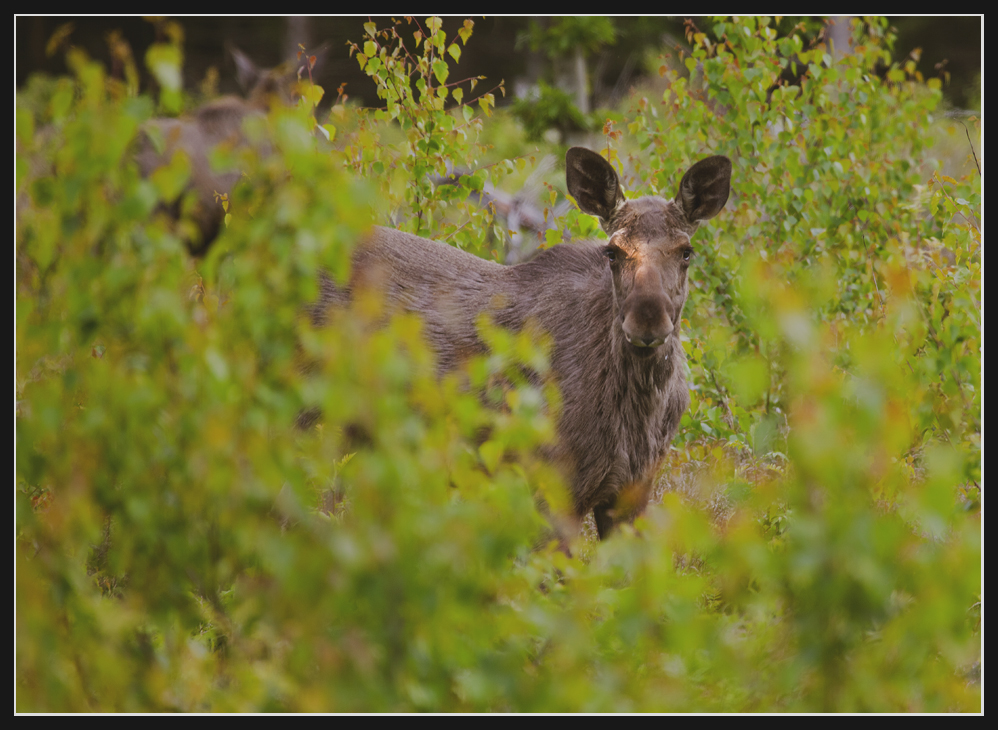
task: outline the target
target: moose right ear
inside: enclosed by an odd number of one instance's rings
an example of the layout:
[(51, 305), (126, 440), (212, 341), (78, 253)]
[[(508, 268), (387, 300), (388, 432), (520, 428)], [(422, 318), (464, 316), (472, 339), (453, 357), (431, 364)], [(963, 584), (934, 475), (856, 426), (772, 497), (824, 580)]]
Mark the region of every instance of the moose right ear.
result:
[(593, 151), (580, 147), (571, 147), (566, 154), (566, 181), (569, 194), (575, 199), (580, 209), (585, 213), (597, 216), (605, 226), (614, 212), (625, 200), (619, 177), (609, 162)]

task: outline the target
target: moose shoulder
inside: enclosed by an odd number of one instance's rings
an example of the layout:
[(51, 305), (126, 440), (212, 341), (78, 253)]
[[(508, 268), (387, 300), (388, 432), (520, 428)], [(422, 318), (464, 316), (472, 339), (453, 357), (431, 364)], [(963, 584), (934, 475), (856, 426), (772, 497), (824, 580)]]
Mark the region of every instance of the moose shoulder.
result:
[(324, 279), (317, 315), (326, 307), (346, 305), (355, 289), (374, 286), (390, 306), (419, 314), (442, 371), (450, 370), (469, 355), (485, 350), (476, 330), (476, 318), (485, 311), (500, 325), (517, 331), (531, 321), (551, 335), (552, 367), (563, 396), (554, 456), (569, 484), (578, 518), (593, 510), (599, 536), (604, 538), (617, 520), (635, 517), (647, 503), (654, 478), (689, 401), (685, 375), (685, 356), (678, 333), (688, 291), (687, 272), (694, 250), (690, 241), (700, 222), (718, 214), (728, 199), (732, 163), (723, 156), (708, 157), (692, 166), (682, 178), (674, 201), (652, 196), (626, 200), (618, 176), (609, 163), (593, 151), (576, 147), (567, 152), (567, 187), (582, 211), (597, 216), (610, 239), (605, 243), (563, 244), (543, 251), (527, 262), (510, 267), (487, 261), (444, 244), (393, 230), (378, 228), (356, 250), (351, 281), (345, 290)]

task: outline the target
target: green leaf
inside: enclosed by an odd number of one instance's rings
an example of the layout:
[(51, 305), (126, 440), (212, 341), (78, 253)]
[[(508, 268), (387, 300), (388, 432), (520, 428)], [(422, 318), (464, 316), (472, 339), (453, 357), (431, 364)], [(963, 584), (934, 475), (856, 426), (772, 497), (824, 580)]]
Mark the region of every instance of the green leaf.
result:
[(472, 20), (465, 18), (462, 28), (458, 30), (458, 34), (464, 44), (467, 45), (467, 43), (472, 34), (472, 29), (474, 24)]
[(432, 64), (433, 73), (436, 79), (439, 84), (445, 84), (449, 74), (448, 64), (442, 59), (435, 59)]

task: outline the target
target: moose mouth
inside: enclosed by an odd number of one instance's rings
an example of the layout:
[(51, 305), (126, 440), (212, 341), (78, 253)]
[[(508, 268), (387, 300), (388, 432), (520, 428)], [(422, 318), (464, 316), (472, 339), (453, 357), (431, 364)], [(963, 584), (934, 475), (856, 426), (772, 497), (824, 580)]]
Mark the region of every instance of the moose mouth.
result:
[(649, 356), (658, 350), (665, 342), (665, 338), (658, 338), (647, 340), (638, 337), (632, 338), (625, 331), (624, 336), (626, 340), (631, 346), (635, 353), (643, 357)]

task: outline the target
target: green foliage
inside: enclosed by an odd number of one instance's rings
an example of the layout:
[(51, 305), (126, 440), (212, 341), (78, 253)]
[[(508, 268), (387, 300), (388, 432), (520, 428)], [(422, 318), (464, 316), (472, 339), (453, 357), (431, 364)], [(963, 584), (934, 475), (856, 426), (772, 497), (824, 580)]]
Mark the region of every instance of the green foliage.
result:
[(589, 131), (598, 128), (599, 124), (580, 111), (575, 105), (571, 94), (540, 81), (538, 85), (537, 97), (532, 99), (517, 99), (513, 105), (513, 113), (523, 126), (529, 140), (540, 140), (549, 129), (557, 129), (563, 134), (571, 132)]
[[(752, 471), (774, 451), (792, 464), (773, 497), (793, 510), (779, 562), (768, 565), (769, 577), (781, 583), (776, 593), (792, 611), (799, 677), (812, 681), (816, 710), (873, 709), (884, 696), (870, 677), (891, 673), (906, 687), (894, 668), (924, 665), (927, 650), (939, 661), (978, 592), (977, 519), (965, 520), (961, 504), (973, 504), (980, 482), (980, 279), (979, 174), (960, 181), (934, 174), (927, 187), (919, 184), (926, 146), (924, 127), (939, 100), (938, 88), (921, 84), (913, 62), (893, 63), (886, 48), (891, 40), (882, 19), (856, 25), (853, 52), (835, 61), (820, 44), (806, 47), (796, 32), (781, 38), (764, 18), (716, 23), (716, 41), (691, 29), (692, 54), (683, 60), (696, 84), (674, 74), (661, 107), (639, 98), (629, 128), (643, 151), (634, 163), (642, 183), (669, 195), (689, 162), (708, 152), (730, 155), (734, 164), (733, 198), (708, 235), (698, 235), (701, 255), (689, 304), (694, 401), (686, 422), (686, 460), (709, 459), (710, 440), (724, 441), (742, 470)], [(918, 645), (879, 647), (870, 637), (911, 621), (938, 627)], [(940, 589), (924, 576), (945, 574), (960, 584)], [(950, 655), (952, 675), (973, 657)], [(787, 68), (800, 77), (799, 87), (780, 80)], [(935, 603), (938, 590), (960, 600)], [(884, 81), (874, 71), (880, 63), (889, 67)]]
[[(550, 130), (557, 130), (563, 138), (566, 134), (597, 130), (602, 122), (601, 112), (585, 113), (577, 104), (588, 110), (588, 105), (583, 101), (589, 94), (588, 74), (583, 72), (580, 76), (578, 66), (575, 73), (575, 83), (579, 86), (573, 94), (539, 79), (535, 91), (527, 98), (516, 99), (512, 112), (523, 126), (529, 140), (539, 141)], [(572, 57), (574, 62), (581, 65), (584, 71), (584, 56), (614, 43), (617, 33), (614, 20), (606, 17), (572, 17), (550, 18), (540, 22), (531, 19), (528, 30), (518, 38), (517, 46), (527, 45), (532, 51), (543, 51), (553, 63), (553, 68), (559, 68)]]
[(159, 37), (166, 37), (166, 42), (158, 42), (151, 45), (147, 50), (145, 58), (146, 65), (159, 86), (161, 108), (168, 115), (175, 115), (180, 112), (183, 106), (182, 70), (183, 60), (183, 29), (177, 22), (164, 20), (155, 21)]
[[(425, 28), (410, 18), (415, 31), (405, 31), (400, 21), (386, 29), (378, 30), (373, 22), (365, 24), (367, 36), (362, 45), (350, 46), (362, 69), (374, 80), (386, 108), (369, 111), (361, 116), (358, 130), (346, 141), (343, 151), (345, 165), (361, 176), (387, 181), (382, 191), (385, 214), (403, 230), (448, 241), (460, 248), (483, 254), (490, 231), (501, 243), (505, 238), (500, 228), (493, 229), (492, 213), (475, 202), (487, 183), (493, 182), (512, 169), (507, 165), (491, 167), (482, 163), (484, 148), (478, 141), (484, 117), (490, 116), (495, 104), (494, 89), (505, 92), (501, 83), (490, 91), (465, 100), (465, 83), (470, 97), (482, 77), (449, 82), (449, 59), (460, 60), (461, 48), (472, 35), (473, 21), (466, 20), (455, 38), (448, 43), (438, 18), (429, 18)], [(384, 139), (388, 122), (396, 122), (404, 138), (395, 145)], [(413, 36), (412, 51), (402, 35), (410, 32)]]
[(601, 16), (565, 16), (551, 19), (543, 26), (536, 21), (531, 21), (529, 28), (524, 37), (532, 50), (541, 50), (553, 59), (581, 50), (590, 54), (605, 45), (614, 43), (617, 33), (613, 19)]
[[(722, 214), (697, 234), (686, 315), (693, 401), (664, 477), (673, 487), (647, 513), (604, 544), (575, 543), (575, 559), (557, 551), (548, 523), (562, 515), (565, 495), (557, 475), (539, 456), (552, 435), (557, 392), (525, 383), (521, 370), (546, 371), (546, 353), (531, 337), (480, 326), (491, 352), (441, 380), (413, 317), (384, 318), (378, 301), (365, 300), (316, 329), (307, 315), (321, 269), (344, 281), (352, 249), (377, 212), (405, 228), (485, 253), (496, 223), (471, 194), (524, 161), (482, 165), (488, 94), (475, 110), (449, 79), (472, 24), (448, 44), (434, 18), (419, 26), (411, 47), (397, 30), (371, 27), (355, 52), (382, 92), (382, 110), (336, 109), (321, 141), (310, 111), (322, 90), (304, 85), (300, 104), (252, 120), (245, 133), (259, 143), (238, 152), (245, 177), (232, 193), (230, 223), (204, 259), (193, 259), (160, 202), (185, 186), (188, 169), (181, 157), (146, 181), (132, 160), (137, 134), (157, 104), (109, 80), (100, 66), (74, 51), (73, 78), (35, 83), (17, 106), (16, 460), (16, 709), (23, 711), (980, 711), (980, 536), (980, 177), (920, 176), (929, 160), (924, 126), (939, 99), (910, 62), (892, 63), (889, 31), (880, 19), (857, 24), (853, 53), (837, 59), (801, 28), (780, 36), (766, 18), (716, 21), (710, 37), (691, 29), (690, 79), (673, 73), (663, 100), (636, 98), (612, 161), (626, 161), (628, 191), (672, 196), (684, 169), (707, 153), (727, 154), (735, 165), (731, 198)], [(561, 224), (575, 235), (600, 235), (593, 220), (574, 211)], [(292, 425), (304, 408), (321, 406), (321, 424), (302, 432)], [(778, 81), (789, 66), (800, 85)], [(159, 108), (172, 104), (161, 80)]]

